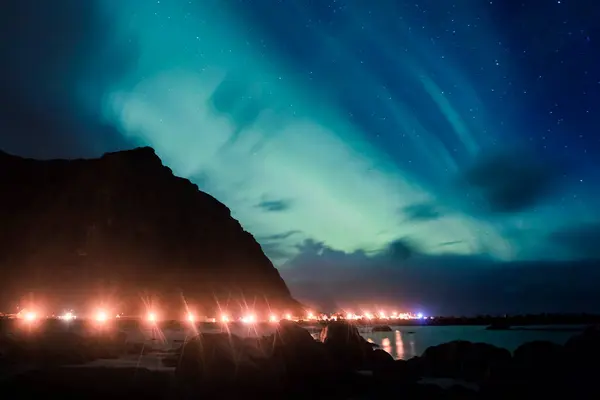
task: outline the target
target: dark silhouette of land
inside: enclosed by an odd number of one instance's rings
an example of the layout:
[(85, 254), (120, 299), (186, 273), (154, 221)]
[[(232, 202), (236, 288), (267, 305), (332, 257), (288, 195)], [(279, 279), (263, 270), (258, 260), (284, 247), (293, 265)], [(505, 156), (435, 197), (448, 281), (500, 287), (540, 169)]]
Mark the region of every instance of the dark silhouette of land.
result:
[(30, 295), (49, 309), (59, 309), (70, 304), (93, 307), (99, 301), (108, 299), (122, 312), (139, 313), (143, 297), (147, 294), (158, 300), (163, 308), (171, 308), (180, 314), (184, 302), (210, 314), (215, 312), (217, 302), (235, 309), (248, 305), (261, 309), (295, 310), (300, 309), (278, 272), (251, 234), (245, 231), (232, 216), (227, 207), (186, 179), (177, 177), (163, 164), (152, 148), (144, 148), (106, 154), (99, 159), (79, 160), (40, 160), (26, 159), (0, 152), (0, 304), (7, 307)]
[[(516, 327), (560, 325), (585, 325), (600, 324), (600, 315), (582, 313), (578, 314), (552, 313), (544, 314), (507, 315), (499, 316), (486, 315), (476, 316), (440, 316), (430, 317), (423, 319), (380, 319), (376, 318), (368, 319), (360, 319), (352, 322), (358, 325), (383, 325), (406, 326), (486, 326), (495, 327), (498, 329), (507, 329)], [(304, 324), (310, 322), (301, 322)]]
[[(0, 336), (0, 387), (13, 398), (39, 398), (50, 394), (92, 399), (119, 398), (180, 399), (206, 397), (233, 399), (243, 398), (280, 399), (286, 398), (311, 399), (385, 398), (391, 396), (415, 399), (501, 399), (522, 396), (546, 396), (567, 395), (574, 398), (597, 398), (600, 392), (594, 379), (600, 371), (597, 360), (600, 355), (600, 330), (590, 327), (575, 334), (564, 345), (543, 341), (525, 343), (512, 352), (489, 344), (455, 341), (427, 348), (421, 356), (406, 360), (394, 360), (391, 355), (361, 337), (355, 325), (341, 321), (326, 324), (316, 341), (308, 331), (292, 322), (282, 321), (271, 336), (243, 338), (223, 332), (192, 336), (173, 350), (160, 354), (152, 346), (128, 341), (126, 333), (117, 329), (93, 335), (81, 336), (65, 328), (64, 324), (50, 325), (18, 334)], [(161, 371), (137, 367), (113, 367), (88, 365), (92, 361), (115, 359), (129, 355), (135, 359), (152, 354), (160, 355)], [(2, 331), (15, 320), (0, 320)]]

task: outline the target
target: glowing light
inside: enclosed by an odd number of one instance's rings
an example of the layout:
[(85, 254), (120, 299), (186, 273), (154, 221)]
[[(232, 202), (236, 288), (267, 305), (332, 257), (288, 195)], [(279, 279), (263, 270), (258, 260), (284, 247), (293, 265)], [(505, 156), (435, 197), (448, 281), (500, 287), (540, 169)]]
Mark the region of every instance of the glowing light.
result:
[(256, 316), (255, 316), (251, 314), (242, 318), (241, 321), (246, 324), (252, 324), (256, 322)]
[(154, 323), (152, 322), (156, 322), (156, 314), (154, 312), (150, 312), (149, 314), (148, 312), (147, 319), (148, 321)]
[(95, 316), (95, 318), (96, 322), (101, 323), (105, 323), (108, 318), (108, 316), (106, 312), (102, 310), (98, 310)]
[(29, 322), (31, 322), (37, 319), (37, 314), (34, 312), (26, 312), (24, 316), (24, 319)]
[(271, 314), (269, 318), (269, 321), (272, 322), (278, 322), (278, 320), (276, 316), (272, 314)]
[(68, 312), (58, 318), (62, 319), (66, 321), (69, 321), (75, 319), (75, 315), (73, 313), (69, 312)]
[(386, 319), (386, 316), (385, 312), (381, 311), (379, 313), (379, 318), (384, 319)]
[(229, 317), (226, 315), (222, 315), (220, 319), (222, 323), (228, 323), (229, 321)]
[(290, 320), (292, 319), (291, 314), (287, 313), (289, 314), (285, 314), (285, 318), (286, 320)]
[(365, 318), (369, 320), (373, 318), (373, 315), (370, 313), (365, 313)]
[(307, 319), (311, 320), (315, 319), (315, 317), (313, 313), (311, 312), (310, 311), (307, 315)]
[(193, 314), (189, 313), (187, 317), (187, 320), (191, 323), (195, 322), (195, 316)]
[(417, 316), (418, 319), (422, 319), (423, 318), (423, 314), (422, 313), (418, 313)]

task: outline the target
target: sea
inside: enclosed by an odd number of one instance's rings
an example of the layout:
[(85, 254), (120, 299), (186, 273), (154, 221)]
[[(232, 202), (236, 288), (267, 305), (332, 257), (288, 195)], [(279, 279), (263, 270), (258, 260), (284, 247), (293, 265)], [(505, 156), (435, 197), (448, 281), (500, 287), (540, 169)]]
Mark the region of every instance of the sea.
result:
[(517, 327), (509, 330), (486, 330), (486, 326), (391, 326), (392, 332), (373, 332), (369, 327), (361, 328), (361, 334), (365, 339), (378, 345), (396, 359), (406, 360), (416, 356), (420, 356), (429, 347), (456, 340), (462, 340), (487, 343), (498, 347), (505, 348), (512, 352), (521, 345), (529, 341), (544, 340), (563, 345), (570, 337), (584, 330), (585, 326), (530, 326), (521, 328)]
[[(510, 330), (486, 330), (485, 326), (392, 326), (389, 332), (373, 332), (371, 327), (359, 327), (360, 334), (367, 340), (377, 345), (396, 359), (406, 360), (421, 355), (429, 347), (456, 340), (487, 343), (513, 351), (522, 344), (531, 341), (544, 340), (563, 345), (569, 338), (586, 328), (582, 326), (530, 326), (521, 328), (515, 327)], [(123, 329), (128, 341), (143, 344), (155, 350), (143, 355), (129, 355), (113, 360), (96, 360), (87, 366), (126, 367), (144, 367), (150, 369), (171, 369), (162, 364), (162, 358), (168, 355), (170, 351), (181, 346), (186, 340), (203, 332), (225, 332), (219, 324), (203, 325), (191, 326), (176, 329), (168, 328), (151, 328), (142, 325), (136, 329)], [(240, 336), (264, 336), (274, 332), (274, 326), (270, 324), (261, 324), (254, 326), (239, 324), (231, 324), (226, 327), (226, 332)], [(90, 333), (88, 329), (65, 325), (63, 329), (72, 330), (83, 335)], [(319, 337), (320, 326), (306, 327), (315, 338)], [(17, 333), (18, 325), (14, 324), (4, 334)]]

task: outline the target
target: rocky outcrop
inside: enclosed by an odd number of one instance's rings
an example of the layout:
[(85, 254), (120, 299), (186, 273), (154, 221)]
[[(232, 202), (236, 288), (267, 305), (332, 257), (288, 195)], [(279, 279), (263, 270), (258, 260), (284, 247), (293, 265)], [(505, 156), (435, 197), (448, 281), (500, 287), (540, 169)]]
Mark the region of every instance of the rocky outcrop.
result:
[(272, 309), (298, 307), (281, 277), (252, 235), (243, 229), (227, 207), (186, 179), (174, 176), (150, 147), (131, 150), (106, 154), (99, 159), (79, 160), (40, 160), (26, 159), (0, 152), (0, 290), (3, 304), (34, 292), (37, 299), (60, 306), (88, 301), (97, 302), (99, 297), (108, 295), (133, 312), (139, 306), (141, 293), (159, 296), (161, 307), (168, 303), (181, 310), (182, 293), (188, 304), (203, 308), (213, 308), (217, 299), (222, 306), (231, 305), (269, 303)]
[[(308, 331), (291, 322), (282, 321), (270, 336), (245, 338), (228, 333), (203, 333), (191, 337), (178, 348), (163, 356), (162, 363), (170, 369), (161, 376), (142, 369), (133, 378), (129, 369), (120, 367), (110, 374), (104, 369), (86, 363), (91, 360), (110, 358), (129, 351), (124, 333), (106, 331), (78, 336), (63, 324), (45, 330), (23, 331), (12, 337), (0, 337), (0, 386), (26, 398), (37, 398), (50, 393), (68, 393), (75, 398), (129, 398), (143, 395), (163, 399), (204, 397), (224, 399), (255, 398), (341, 399), (360, 398), (388, 398), (391, 393), (399, 398), (422, 399), (507, 399), (522, 396), (540, 398), (561, 397), (589, 399), (599, 399), (600, 391), (597, 384), (600, 337), (597, 329), (589, 329), (569, 340), (564, 346), (542, 341), (525, 343), (512, 353), (489, 344), (455, 341), (428, 348), (421, 356), (406, 360), (395, 360), (383, 350), (375, 349), (360, 336), (355, 326), (341, 322), (332, 323), (317, 342)], [(142, 349), (134, 358), (135, 363), (149, 366), (156, 363), (141, 364)], [(24, 364), (33, 369), (28, 371), (18, 368)], [(103, 380), (102, 388), (97, 386), (97, 380)], [(85, 368), (74, 367), (85, 362)], [(96, 371), (88, 375), (81, 371)], [(120, 397), (126, 390), (128, 397)]]

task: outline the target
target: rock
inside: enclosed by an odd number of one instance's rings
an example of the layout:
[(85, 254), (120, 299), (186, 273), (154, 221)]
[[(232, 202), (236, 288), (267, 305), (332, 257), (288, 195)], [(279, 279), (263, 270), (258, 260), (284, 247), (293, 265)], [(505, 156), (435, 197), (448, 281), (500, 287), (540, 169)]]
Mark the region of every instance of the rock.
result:
[(328, 351), (336, 361), (345, 368), (352, 370), (364, 369), (369, 354), (373, 352), (373, 346), (360, 335), (357, 328), (353, 325), (344, 321), (335, 321), (330, 323), (321, 331), (320, 340)]
[(287, 321), (281, 321), (274, 336), (273, 346), (273, 359), (276, 364), (284, 368), (288, 380), (292, 382), (301, 377), (303, 381), (310, 380), (334, 379), (337, 372), (336, 365), (333, 361), (324, 344), (316, 341), (307, 330), (293, 322)]
[(485, 393), (502, 397), (509, 396), (513, 393), (521, 393), (530, 396), (542, 396), (546, 397), (561, 391), (565, 387), (564, 370), (568, 367), (566, 363), (564, 347), (555, 343), (544, 341), (531, 341), (520, 346), (514, 351), (512, 361), (503, 378), (484, 388)]
[(86, 338), (90, 348), (90, 352), (96, 359), (115, 359), (127, 353), (127, 334), (123, 332), (105, 332)]
[(252, 235), (245, 231), (232, 216), (227, 207), (189, 181), (173, 175), (150, 147), (106, 154), (99, 159), (79, 160), (40, 160), (26, 159), (0, 152), (0, 222), (0, 242), (3, 246), (0, 262), (0, 300), (19, 299), (26, 293), (53, 300), (56, 306), (48, 300), (44, 305), (52, 309), (59, 308), (58, 304), (86, 304), (90, 301), (89, 294), (96, 291), (99, 285), (109, 282), (111, 291), (119, 286), (118, 298), (125, 312), (139, 313), (141, 308), (138, 292), (147, 292), (161, 296), (161, 307), (165, 313), (170, 306), (179, 314), (182, 310), (181, 291), (189, 302), (203, 305), (209, 311), (221, 297), (232, 303), (236, 300), (258, 299), (257, 310), (266, 302), (276, 309), (298, 310), (300, 306), (292, 297), (283, 280)]
[(281, 346), (306, 347), (314, 345), (316, 342), (308, 330), (291, 321), (283, 320), (278, 323), (275, 335), (275, 346)]
[(73, 365), (82, 364), (97, 359), (97, 354), (92, 347), (89, 341), (78, 335), (71, 332), (57, 331), (49, 331), (27, 336), (22, 336), (10, 338), (4, 337), (0, 346), (2, 348), (3, 358), (8, 362), (16, 364), (51, 365)]
[(135, 355), (145, 355), (155, 351), (155, 350), (152, 345), (140, 342), (127, 342), (125, 345), (125, 352), (126, 354)]
[(492, 379), (493, 375), (496, 370), (504, 370), (511, 363), (511, 355), (509, 351), (486, 343), (473, 343), (466, 341), (453, 341), (451, 342), (427, 348), (419, 361), (422, 365), (424, 376), (429, 377), (458, 379), (467, 381), (478, 382), (486, 381)]
[(190, 390), (197, 390), (201, 387), (207, 390), (218, 392), (233, 386), (240, 388), (252, 386), (263, 386), (268, 383), (272, 384), (273, 376), (269, 375), (272, 371), (267, 368), (260, 368), (267, 365), (267, 359), (256, 359), (251, 356), (255, 354), (255, 349), (251, 349), (245, 341), (235, 335), (229, 335), (225, 333), (207, 334), (197, 336), (190, 340), (183, 346), (175, 372), (175, 376), (179, 385)]
[(376, 374), (393, 368), (395, 364), (393, 357), (387, 352), (381, 349), (375, 349), (370, 352), (366, 352), (366, 363), (367, 369), (374, 371)]
[(14, 376), (10, 379), (3, 380), (0, 384), (4, 393), (11, 393), (10, 398), (19, 399), (37, 399), (52, 397), (78, 399), (130, 399), (141, 398), (149, 400), (172, 399), (173, 389), (170, 374), (163, 372), (152, 371), (142, 368), (108, 368), (98, 367), (78, 368), (62, 367), (28, 371)]
[(377, 325), (372, 328), (372, 332), (392, 332), (392, 328), (386, 325)]
[(512, 365), (514, 373), (520, 378), (530, 380), (550, 380), (562, 377), (566, 366), (565, 349), (563, 346), (549, 341), (531, 341), (520, 346), (514, 351)]
[(600, 367), (597, 362), (600, 358), (600, 328), (596, 327), (590, 327), (580, 334), (575, 335), (568, 340), (565, 345), (565, 354), (569, 367), (569, 371), (575, 379), (586, 380), (595, 380), (597, 375), (600, 374)]

